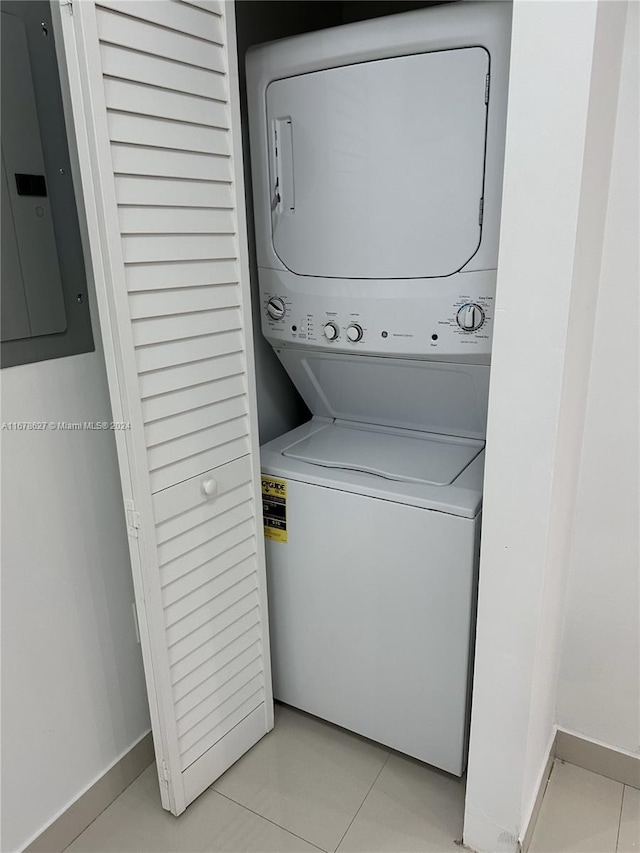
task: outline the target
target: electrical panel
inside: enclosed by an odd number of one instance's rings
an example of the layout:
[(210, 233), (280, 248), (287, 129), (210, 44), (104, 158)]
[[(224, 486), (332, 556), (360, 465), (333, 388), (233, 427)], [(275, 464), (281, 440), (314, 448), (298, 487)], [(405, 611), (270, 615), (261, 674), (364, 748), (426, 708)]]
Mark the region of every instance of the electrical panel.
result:
[(46, 2), (22, 3), (2, 3), (1, 50), (2, 67), (1, 98), (2, 121), (1, 228), (1, 289), (0, 336), (2, 343), (2, 367), (68, 355), (93, 349), (85, 273), (75, 199), (68, 160), (68, 150), (49, 8)]

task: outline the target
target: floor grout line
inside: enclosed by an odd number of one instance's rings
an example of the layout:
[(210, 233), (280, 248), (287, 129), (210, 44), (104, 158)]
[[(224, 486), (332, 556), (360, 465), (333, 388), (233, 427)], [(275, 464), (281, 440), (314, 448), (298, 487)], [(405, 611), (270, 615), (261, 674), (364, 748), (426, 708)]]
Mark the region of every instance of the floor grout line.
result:
[(390, 758), (393, 753), (389, 752), (378, 773), (375, 778), (352, 819), (347, 827), (333, 853), (337, 853), (346, 835), (354, 822), (372, 790), (385, 767)]
[(625, 794), (626, 790), (626, 785), (623, 785), (622, 791), (622, 795), (619, 814), (617, 835), (616, 836), (615, 853), (617, 853), (619, 845), (620, 835), (621, 826), (624, 807)]
[(242, 803), (214, 788), (215, 783), (207, 790), (211, 790), (228, 800), (273, 825), (276, 826), (289, 834), (310, 845), (323, 853), (331, 853), (328, 851), (300, 835), (257, 812)]

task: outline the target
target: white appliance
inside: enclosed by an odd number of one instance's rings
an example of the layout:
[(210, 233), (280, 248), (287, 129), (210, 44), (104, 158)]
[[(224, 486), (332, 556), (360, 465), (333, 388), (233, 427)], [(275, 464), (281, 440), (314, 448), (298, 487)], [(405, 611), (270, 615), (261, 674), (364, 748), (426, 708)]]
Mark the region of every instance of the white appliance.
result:
[(464, 771), (482, 493), (482, 473), (498, 242), (511, 15), (508, 2), (448, 4), (287, 39), (252, 49), (247, 59), (253, 185), (263, 332), (314, 415), (312, 421), (261, 448), (275, 697), (458, 775)]

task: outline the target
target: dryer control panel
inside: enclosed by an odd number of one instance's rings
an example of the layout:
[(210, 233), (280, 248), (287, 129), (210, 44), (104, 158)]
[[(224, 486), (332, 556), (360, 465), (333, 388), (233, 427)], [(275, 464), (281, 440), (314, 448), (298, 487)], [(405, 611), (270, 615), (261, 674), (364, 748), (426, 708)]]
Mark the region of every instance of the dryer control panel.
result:
[(490, 357), (495, 281), (495, 270), (464, 273), (438, 279), (368, 281), (364, 287), (362, 281), (321, 279), (297, 276), (279, 270), (259, 269), (263, 332), (274, 347), (308, 347), (316, 349), (472, 363), (488, 363)]

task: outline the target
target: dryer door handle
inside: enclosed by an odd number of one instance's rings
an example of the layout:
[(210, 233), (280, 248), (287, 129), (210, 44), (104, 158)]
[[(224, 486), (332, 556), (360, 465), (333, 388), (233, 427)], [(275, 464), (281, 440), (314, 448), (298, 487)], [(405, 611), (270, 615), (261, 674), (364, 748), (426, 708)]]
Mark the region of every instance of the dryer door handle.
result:
[(273, 120), (273, 141), (275, 181), (272, 196), (272, 211), (279, 214), (292, 215), (295, 210), (295, 195), (293, 153), (293, 129), (291, 116)]

